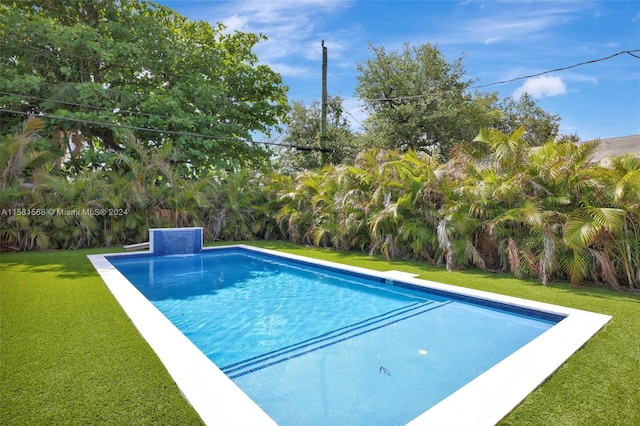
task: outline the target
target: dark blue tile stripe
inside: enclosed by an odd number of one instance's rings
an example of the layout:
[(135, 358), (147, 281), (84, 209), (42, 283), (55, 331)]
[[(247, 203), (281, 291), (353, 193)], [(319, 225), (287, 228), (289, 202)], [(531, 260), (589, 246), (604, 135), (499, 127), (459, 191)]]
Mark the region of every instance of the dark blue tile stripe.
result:
[(429, 294), (480, 306), (526, 317), (533, 318), (553, 324), (557, 323), (566, 318), (566, 315), (536, 310), (536, 309), (513, 305), (507, 303), (494, 301), (447, 291), (430, 288), (426, 289), (420, 286), (399, 281), (393, 281), (392, 285), (397, 287), (410, 289)]
[(306, 346), (316, 341), (324, 341), (329, 336), (339, 333), (338, 335), (345, 334), (340, 332), (357, 328), (363, 324), (376, 322), (380, 319), (384, 320), (419, 308), (425, 305), (425, 303), (414, 302), (408, 305), (388, 311), (382, 314), (351, 324), (330, 331), (293, 344), (276, 349), (256, 356), (232, 363), (221, 368), (224, 372), (234, 367), (266, 357), (269, 358), (273, 355), (283, 352), (289, 352), (290, 350), (300, 346)]
[[(256, 363), (252, 363), (240, 368), (235, 368), (225, 372), (231, 380), (245, 375), (301, 356), (336, 344), (379, 329), (383, 328), (441, 307), (452, 302), (448, 301), (431, 306), (435, 303), (429, 303), (426, 309), (421, 309), (411, 314), (379, 325), (375, 327), (369, 328), (356, 333), (341, 333), (343, 334), (349, 334), (339, 339), (326, 339), (330, 341), (318, 346), (313, 346), (313, 344), (306, 345), (306, 349), (302, 351), (293, 353), (285, 357), (276, 359), (277, 356), (272, 357), (274, 361), (262, 364)], [(248, 370), (244, 369), (254, 364), (259, 364)], [(230, 375), (228, 373), (239, 371), (238, 373)], [(268, 358), (263, 361), (268, 361)]]

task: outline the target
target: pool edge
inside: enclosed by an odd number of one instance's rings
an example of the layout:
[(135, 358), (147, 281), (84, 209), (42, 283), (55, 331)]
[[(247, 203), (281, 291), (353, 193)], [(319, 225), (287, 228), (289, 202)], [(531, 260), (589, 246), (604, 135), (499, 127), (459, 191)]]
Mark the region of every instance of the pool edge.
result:
[[(113, 295), (139, 332), (151, 347), (159, 358), (185, 398), (207, 425), (227, 425), (231, 426), (262, 425), (277, 425), (274, 421), (210, 360), (120, 273), (105, 257), (115, 255), (89, 255), (88, 257)], [(126, 255), (130, 253), (119, 253), (118, 255)]]
[[(562, 365), (610, 320), (610, 316), (560, 306), (424, 280), (408, 276), (398, 276), (397, 271), (382, 272), (240, 244), (203, 248), (203, 252), (235, 247), (369, 275), (419, 286), (567, 316), (565, 319), (445, 399), (411, 421), (409, 425), (493, 425), (514, 409), (534, 390)], [(129, 256), (133, 253), (118, 253), (88, 256), (105, 283), (145, 339), (155, 351), (186, 398), (206, 424), (245, 425), (277, 424), (189, 340), (110, 264), (105, 256)], [(138, 313), (141, 308), (145, 314)]]
[[(611, 320), (612, 316), (562, 306), (421, 279), (391, 271), (377, 271), (328, 261), (312, 259), (317, 263), (330, 267), (344, 268), (351, 271), (428, 288), (527, 308), (539, 311), (567, 316), (548, 330), (407, 424), (413, 426), (425, 426), (429, 425), (448, 426), (494, 425), (516, 408), (525, 398), (546, 380)], [(277, 252), (280, 256), (300, 260), (308, 260), (306, 257), (285, 253)], [(259, 252), (273, 253), (273, 251), (246, 245), (235, 245)]]

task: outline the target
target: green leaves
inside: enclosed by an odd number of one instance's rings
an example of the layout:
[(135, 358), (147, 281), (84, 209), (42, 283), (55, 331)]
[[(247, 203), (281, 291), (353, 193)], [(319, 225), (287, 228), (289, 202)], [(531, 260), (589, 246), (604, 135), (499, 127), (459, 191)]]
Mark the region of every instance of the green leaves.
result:
[(461, 58), (449, 64), (436, 46), (427, 43), (414, 48), (405, 43), (401, 51), (388, 52), (382, 47), (371, 47), (374, 58), (358, 65), (359, 76), (356, 91), (371, 114), (367, 127), (383, 141), (384, 147), (406, 149), (419, 149), (440, 154), (446, 156), (451, 143), (472, 139), (473, 135), (466, 133), (471, 129), (458, 126), (464, 115), (472, 114), (473, 97), (464, 93), (472, 82), (464, 80), (464, 71)]
[(17, 184), (20, 178), (27, 178), (26, 173), (29, 169), (43, 164), (49, 157), (50, 152), (33, 149), (30, 146), (40, 131), (45, 127), (44, 120), (31, 116), (24, 122), (21, 132), (12, 138), (7, 137), (2, 140), (0, 144), (0, 158), (2, 161), (0, 164), (0, 188), (3, 189), (11, 184)]
[[(51, 0), (44, 6), (33, 1), (15, 2), (3, 6), (3, 20), (0, 26), (0, 48), (4, 59), (0, 63), (0, 98), (6, 110), (53, 113), (67, 120), (48, 120), (47, 133), (63, 132), (61, 140), (67, 140), (71, 134), (81, 135), (83, 150), (120, 149), (128, 136), (138, 139), (153, 147), (171, 141), (182, 148), (194, 172), (207, 174), (213, 166), (232, 168), (242, 164), (265, 161), (269, 154), (265, 149), (243, 142), (257, 132), (267, 134), (278, 126), (285, 117), (287, 109), (286, 89), (279, 75), (266, 66), (257, 64), (258, 59), (252, 49), (264, 37), (237, 32), (226, 34), (222, 25), (213, 27), (205, 22), (192, 22), (165, 7), (145, 1), (93, 2), (74, 2)], [(3, 119), (17, 126), (22, 117), (3, 113)], [(168, 131), (172, 133), (144, 132), (145, 128)], [(194, 133), (205, 136), (180, 136), (175, 133)], [(234, 164), (226, 164), (221, 158), (235, 158)], [(87, 120), (106, 124), (102, 127)], [(83, 156), (79, 150), (74, 156)]]
[(373, 58), (357, 65), (359, 74), (356, 92), (370, 114), (366, 122), (367, 139), (374, 140), (378, 147), (406, 150), (413, 149), (437, 155), (443, 159), (449, 159), (451, 149), (458, 149), (458, 145), (472, 141), (478, 129), (487, 128), (486, 142), (498, 133), (510, 136), (501, 141), (492, 152), (505, 163), (509, 158), (515, 163), (519, 160), (509, 156), (521, 147), (527, 145), (535, 145), (553, 138), (557, 135), (560, 117), (545, 113), (526, 93), (518, 101), (508, 100), (498, 102), (497, 93), (470, 92), (473, 81), (466, 78), (461, 56), (452, 62), (448, 62), (437, 46), (429, 43), (415, 46), (405, 43), (401, 49), (389, 53), (382, 47), (370, 46)]
[(494, 129), (482, 129), (479, 134), (474, 140), (474, 142), (482, 142), (488, 144), (497, 164), (504, 171), (512, 173), (524, 164), (524, 158), (527, 153), (529, 146), (527, 142), (523, 137), (525, 133), (525, 128), (521, 126), (510, 134), (506, 134)]
[(597, 242), (598, 239), (605, 238), (605, 235), (617, 234), (624, 231), (623, 227), (626, 216), (624, 210), (613, 208), (599, 208), (589, 207), (574, 215), (570, 220), (568, 220), (565, 227), (564, 238), (569, 247), (578, 247), (583, 248), (588, 247)]
[[(319, 102), (314, 102), (308, 107), (299, 102), (293, 102), (288, 114), (288, 126), (282, 140), (284, 144), (294, 146), (279, 149), (277, 160), (281, 171), (291, 173), (307, 169), (316, 169), (322, 167), (322, 153), (316, 149), (322, 147), (321, 134), (321, 106)], [(344, 161), (351, 161), (357, 151), (354, 135), (346, 118), (342, 105), (342, 98), (329, 95), (327, 103), (327, 126), (325, 144), (330, 151), (327, 155), (327, 162), (334, 164), (338, 164)]]

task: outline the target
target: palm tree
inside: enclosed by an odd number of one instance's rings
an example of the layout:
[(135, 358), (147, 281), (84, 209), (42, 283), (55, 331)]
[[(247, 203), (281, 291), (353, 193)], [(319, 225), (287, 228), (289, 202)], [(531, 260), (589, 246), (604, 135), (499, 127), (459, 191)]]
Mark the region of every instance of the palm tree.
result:
[(208, 185), (206, 180), (188, 179), (181, 176), (177, 170), (171, 168), (165, 163), (161, 168), (164, 178), (159, 183), (166, 189), (164, 201), (170, 208), (172, 218), (174, 226), (178, 227), (195, 226), (201, 225), (201, 214), (202, 210), (210, 206), (207, 196), (205, 192)]
[(437, 225), (440, 219), (440, 210), (442, 199), (440, 188), (441, 167), (436, 157), (411, 151), (402, 155), (396, 154), (396, 158), (389, 158), (380, 165), (381, 173), (384, 177), (377, 189), (378, 194), (385, 194), (382, 208), (377, 210), (371, 221), (371, 232), (382, 244), (385, 254), (390, 255), (396, 253), (416, 258), (421, 258), (434, 263), (439, 250), (437, 232)]
[(334, 196), (334, 209), (338, 218), (338, 232), (341, 240), (339, 249), (356, 249), (362, 251), (368, 250), (371, 245), (371, 239), (368, 226), (372, 208), (375, 202), (372, 198), (372, 189), (376, 178), (374, 173), (366, 167), (362, 167), (366, 161), (362, 161), (367, 153), (357, 156), (356, 165), (343, 165), (336, 168), (336, 176), (338, 187)]
[(208, 201), (209, 207), (204, 207), (202, 219), (204, 226), (210, 238), (214, 240), (218, 239), (229, 240), (248, 240), (255, 239), (254, 229), (255, 215), (257, 211), (256, 204), (260, 192), (259, 177), (255, 172), (249, 169), (243, 169), (234, 173), (220, 172), (211, 176), (208, 180), (206, 189), (202, 188), (208, 195)]
[[(37, 139), (38, 133), (44, 126), (44, 121), (31, 115), (24, 123), (21, 132), (13, 136), (5, 136), (0, 141), (0, 192), (1, 208), (9, 212), (24, 211), (32, 209), (31, 193), (34, 183), (34, 175), (43, 178), (48, 175), (47, 165), (52, 156), (49, 151), (32, 148), (32, 143)], [(46, 210), (37, 210), (38, 216), (15, 214), (3, 214), (0, 218), (0, 241), (5, 245), (22, 250), (28, 250), (37, 247), (46, 248), (49, 244), (47, 235), (39, 223), (39, 219), (46, 214)]]
[(124, 218), (116, 217), (109, 218), (108, 226), (111, 241), (126, 242), (138, 242), (146, 240), (149, 228), (163, 225), (156, 213), (171, 207), (169, 200), (172, 190), (169, 180), (171, 176), (171, 158), (176, 153), (171, 143), (165, 143), (161, 148), (145, 147), (135, 141), (130, 141), (127, 145), (128, 149), (117, 153), (114, 161), (111, 166), (114, 173), (109, 175), (112, 186), (109, 199), (104, 200), (111, 208), (126, 209), (127, 213)]
[(630, 212), (634, 211), (632, 202), (630, 211), (623, 207), (626, 203), (619, 204), (615, 202), (615, 194), (620, 195), (624, 192), (617, 182), (633, 181), (633, 172), (628, 176), (625, 167), (615, 168), (621, 175), (604, 165), (592, 164), (589, 160), (597, 147), (597, 142), (578, 144), (570, 142), (549, 142), (532, 149), (529, 158), (527, 171), (529, 192), (540, 199), (544, 221), (535, 229), (543, 247), (539, 263), (539, 276), (544, 283), (559, 268), (575, 286), (585, 279), (606, 283), (615, 288), (620, 288), (619, 275), (620, 267), (615, 263), (621, 259), (630, 257), (620, 253), (618, 241), (625, 240), (625, 229)]
[[(603, 185), (601, 196), (606, 205), (624, 212), (624, 223), (615, 222), (615, 226), (611, 226), (611, 235), (607, 246), (609, 250), (603, 257), (606, 263), (611, 262), (616, 272), (615, 280), (609, 279), (613, 286), (618, 282), (633, 289), (640, 289), (640, 158), (627, 154), (607, 159), (601, 165), (598, 176)], [(609, 269), (605, 266), (602, 270), (603, 274)]]
[(332, 247), (343, 249), (348, 248), (344, 243), (340, 226), (342, 211), (341, 209), (336, 209), (336, 195), (339, 189), (339, 177), (341, 169), (334, 166), (327, 166), (321, 170), (322, 184), (315, 192), (311, 198), (311, 206), (313, 218), (309, 234), (315, 246)]
[(100, 206), (100, 200), (106, 191), (106, 182), (102, 171), (94, 171), (80, 173), (72, 179), (64, 176), (50, 175), (35, 184), (32, 193), (32, 208), (52, 212), (44, 216), (40, 216), (37, 221), (38, 232), (43, 231), (46, 235), (46, 243), (42, 240), (39, 244), (40, 249), (50, 245), (55, 248), (71, 248), (90, 247), (100, 242), (100, 215), (94, 213)]
[(285, 238), (285, 233), (279, 225), (277, 219), (277, 213), (283, 209), (285, 203), (281, 195), (292, 192), (293, 186), (291, 175), (280, 174), (276, 172), (271, 172), (261, 176), (259, 184), (260, 199), (256, 201), (255, 219), (252, 230), (255, 235), (266, 240), (273, 239), (281, 239)]
[[(495, 269), (500, 267), (501, 262), (498, 258), (502, 250), (501, 239), (505, 238), (500, 227), (491, 222), (505, 207), (512, 206), (515, 201), (515, 184), (502, 169), (492, 154), (477, 157), (470, 150), (460, 149), (455, 152), (451, 159), (445, 166), (440, 188), (443, 194), (443, 201), (440, 209), (441, 218), (437, 228), (439, 243), (444, 256), (443, 260), (449, 271), (460, 266), (472, 265), (482, 269)], [(503, 137), (498, 133), (490, 133), (490, 137)]]
[(311, 230), (314, 222), (312, 204), (312, 200), (315, 195), (322, 190), (323, 183), (323, 174), (313, 171), (306, 171), (298, 174), (295, 178), (294, 187), (289, 191), (282, 194), (281, 199), (284, 204), (277, 214), (276, 219), (283, 233), (287, 236), (290, 241), (300, 244), (312, 244), (313, 242)]
[(514, 174), (524, 163), (530, 146), (524, 137), (525, 131), (525, 127), (520, 127), (510, 134), (507, 134), (495, 129), (482, 129), (478, 135), (474, 140), (474, 142), (487, 144), (491, 150), (493, 162), (501, 171)]
[(49, 159), (50, 153), (44, 150), (29, 149), (29, 145), (39, 136), (38, 132), (44, 128), (44, 121), (34, 116), (29, 116), (25, 121), (21, 132), (13, 137), (3, 139), (0, 145), (0, 158), (7, 159), (0, 164), (0, 189), (4, 189), (11, 184), (17, 184), (23, 187), (30, 187), (30, 185), (25, 183), (22, 179), (26, 177), (25, 172), (29, 170), (33, 170), (38, 166)]

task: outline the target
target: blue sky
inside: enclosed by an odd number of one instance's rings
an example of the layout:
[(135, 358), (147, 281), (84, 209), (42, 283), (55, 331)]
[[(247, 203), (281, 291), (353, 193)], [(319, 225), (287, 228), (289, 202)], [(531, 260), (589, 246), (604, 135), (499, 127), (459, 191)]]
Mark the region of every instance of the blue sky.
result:
[[(475, 85), (486, 85), (606, 57), (622, 51), (640, 49), (640, 1), (358, 1), (336, 0), (261, 1), (161, 0), (161, 4), (168, 6), (190, 19), (224, 23), (229, 29), (264, 34), (269, 40), (258, 44), (254, 50), (260, 61), (281, 74), (285, 84), (290, 87), (289, 99), (308, 104), (321, 98), (321, 40), (325, 40), (328, 51), (328, 93), (343, 96), (345, 109), (355, 118), (352, 122), (356, 129), (365, 117), (354, 94), (358, 73), (355, 65), (371, 58), (370, 44), (384, 46), (386, 51), (400, 50), (405, 42), (417, 46), (428, 42), (436, 45), (450, 63), (462, 56), (467, 77), (475, 80)], [(560, 133), (576, 134), (583, 140), (640, 134), (640, 59), (625, 53), (610, 59), (557, 72), (480, 89), (499, 92), (500, 97), (516, 96), (523, 91), (529, 92), (543, 109), (562, 118)], [(640, 58), (640, 51), (633, 53)]]

